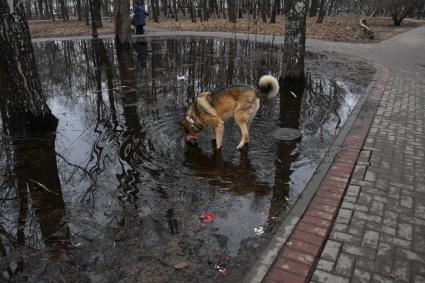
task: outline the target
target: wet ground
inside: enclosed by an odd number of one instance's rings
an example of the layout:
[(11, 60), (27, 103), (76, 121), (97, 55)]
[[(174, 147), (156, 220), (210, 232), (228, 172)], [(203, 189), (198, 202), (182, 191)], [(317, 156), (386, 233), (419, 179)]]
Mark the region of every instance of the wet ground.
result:
[[(35, 45), (41, 79), (50, 107), (60, 122), (55, 135), (11, 141), (4, 137), (0, 150), (0, 273), (3, 279), (18, 282), (26, 280), (36, 282), (60, 281), (69, 282), (196, 282), (237, 281), (249, 269), (305, 187), (339, 130), (344, 124), (374, 74), (373, 69), (365, 63), (348, 61), (333, 54), (307, 54), (308, 77), (305, 84), (282, 84), (280, 97), (262, 101), (262, 105), (251, 125), (249, 149), (243, 152), (235, 150), (240, 138), (239, 128), (231, 121), (226, 123), (222, 151), (214, 151), (211, 128), (203, 134), (198, 147), (185, 146), (181, 122), (186, 108), (201, 90), (209, 90), (236, 83), (255, 85), (260, 76), (269, 73), (279, 77), (282, 47), (249, 42), (218, 39), (180, 38), (144, 38), (135, 42), (133, 52), (116, 51), (113, 41), (76, 41), (46, 42)], [(280, 142), (272, 138), (271, 132), (278, 127), (289, 127), (301, 130), (302, 140), (290, 143)], [(214, 212), (215, 218), (212, 223), (203, 223), (199, 217), (206, 211)], [(229, 273), (225, 278), (216, 265), (227, 268)], [(257, 234), (254, 228), (263, 228), (264, 234)]]

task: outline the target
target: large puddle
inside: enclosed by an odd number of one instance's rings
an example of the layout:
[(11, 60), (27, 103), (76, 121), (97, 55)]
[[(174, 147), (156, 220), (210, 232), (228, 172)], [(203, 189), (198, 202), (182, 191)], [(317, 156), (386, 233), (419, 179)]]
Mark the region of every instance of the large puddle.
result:
[[(215, 39), (183, 38), (153, 39), (135, 41), (133, 53), (121, 52), (117, 54), (112, 41), (78, 41), (48, 42), (35, 45), (42, 85), (50, 106), (59, 121), (56, 136), (17, 141), (11, 146), (5, 137), (1, 147), (0, 204), (0, 274), (12, 280), (58, 278), (71, 281), (116, 282), (180, 282), (236, 281), (249, 269), (306, 185), (359, 99), (363, 87), (350, 80), (354, 64), (356, 69), (362, 68), (363, 78), (369, 78), (373, 71), (363, 64), (332, 61), (324, 55), (307, 54), (308, 77), (305, 85), (282, 85), (280, 97), (264, 101), (250, 128), (250, 144), (247, 152), (235, 150), (240, 138), (239, 128), (231, 121), (226, 123), (222, 152), (216, 152), (213, 147), (211, 128), (203, 134), (198, 147), (186, 147), (183, 137), (184, 132), (180, 124), (186, 108), (201, 90), (209, 90), (232, 84), (255, 84), (261, 75), (269, 73), (279, 77), (282, 48), (252, 42)], [(271, 132), (280, 126), (300, 129), (302, 136), (301, 141), (289, 143), (279, 142), (271, 138)], [(199, 216), (208, 210), (216, 215), (213, 223), (203, 223)], [(225, 266), (230, 272), (226, 278), (217, 270), (216, 265)], [(185, 263), (190, 266), (177, 271), (175, 265)], [(265, 234), (257, 235), (253, 228), (264, 228)]]

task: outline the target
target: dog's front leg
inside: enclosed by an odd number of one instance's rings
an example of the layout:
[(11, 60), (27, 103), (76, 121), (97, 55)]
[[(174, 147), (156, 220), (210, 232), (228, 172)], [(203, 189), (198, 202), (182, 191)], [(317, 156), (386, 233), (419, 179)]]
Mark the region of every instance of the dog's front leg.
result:
[(224, 131), (224, 125), (222, 121), (221, 121), (217, 123), (216, 123), (214, 128), (215, 130), (216, 144), (216, 148), (219, 149), (221, 148), (222, 144), (222, 139)]

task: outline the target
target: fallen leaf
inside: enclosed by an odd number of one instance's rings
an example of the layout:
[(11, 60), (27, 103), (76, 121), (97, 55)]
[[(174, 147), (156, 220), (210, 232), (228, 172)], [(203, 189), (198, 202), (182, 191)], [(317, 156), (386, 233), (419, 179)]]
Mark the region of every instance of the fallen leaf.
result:
[(179, 263), (178, 262), (175, 266), (174, 265), (175, 269), (180, 270), (190, 266), (190, 262), (188, 261), (183, 261)]

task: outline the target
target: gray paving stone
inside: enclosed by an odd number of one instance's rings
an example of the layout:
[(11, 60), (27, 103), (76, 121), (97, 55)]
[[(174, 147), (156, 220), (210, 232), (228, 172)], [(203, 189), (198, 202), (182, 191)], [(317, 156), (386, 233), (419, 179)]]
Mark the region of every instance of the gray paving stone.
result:
[(412, 237), (413, 229), (411, 224), (401, 223), (399, 223), (398, 228), (397, 234), (400, 238), (411, 241), (412, 239)]
[(397, 224), (398, 214), (392, 211), (388, 211), (388, 210), (384, 212), (384, 214), (383, 223), (388, 226), (395, 227), (393, 228), (397, 227)]
[(375, 257), (375, 250), (373, 250), (369, 248), (361, 247), (357, 245), (353, 245), (345, 243), (343, 246), (342, 251), (349, 254), (358, 256), (363, 257), (369, 258), (370, 259), (374, 259)]
[(373, 231), (366, 231), (364, 234), (362, 242), (362, 246), (367, 248), (376, 249), (377, 249), (380, 235), (377, 232)]
[(321, 258), (331, 261), (335, 261), (337, 257), (342, 244), (339, 242), (328, 240), (326, 243), (324, 250), (322, 251)]
[(413, 206), (413, 201), (412, 197), (405, 195), (403, 195), (400, 201), (400, 205), (407, 208), (412, 208)]
[(348, 233), (359, 236), (363, 235), (363, 233), (365, 228), (366, 222), (365, 220), (361, 220), (353, 217), (349, 227)]
[(373, 215), (365, 213), (359, 211), (355, 211), (354, 213), (354, 217), (360, 219), (373, 222), (380, 223), (381, 223), (382, 217), (380, 216)]
[(370, 213), (380, 216), (384, 215), (383, 214), (384, 208), (384, 203), (377, 201), (373, 200), (375, 201), (372, 201), (370, 209)]
[(386, 263), (368, 259), (364, 258), (356, 258), (356, 267), (369, 272), (372, 274), (377, 273), (386, 275), (391, 273), (392, 263)]
[(328, 271), (332, 271), (333, 268), (335, 264), (335, 261), (329, 261), (322, 258), (318, 261), (317, 267), (316, 268), (321, 270)]
[(335, 272), (340, 275), (347, 277), (350, 277), (353, 271), (355, 258), (353, 256), (342, 253), (341, 253), (338, 258), (337, 261), (335, 268)]
[(419, 204), (415, 206), (415, 212), (414, 216), (418, 218), (422, 218), (425, 219), (425, 206)]
[(315, 271), (312, 278), (315, 281), (322, 283), (327, 283), (331, 282), (336, 283), (348, 283), (349, 281), (349, 279), (323, 271), (319, 270), (315, 270)]
[(394, 265), (393, 272), (391, 273), (398, 282), (409, 282), (410, 272), (410, 266), (408, 262), (406, 261), (399, 260), (395, 260)]
[(341, 223), (348, 224), (350, 222), (353, 211), (348, 209), (340, 209), (337, 216), (336, 221), (337, 223)]
[(387, 264), (390, 265), (392, 264), (394, 255), (394, 246), (387, 243), (385, 243), (381, 241), (379, 244), (377, 253), (376, 258), (376, 260)]
[(353, 276), (351, 280), (352, 283), (369, 283), (371, 279), (371, 275), (369, 272), (362, 270), (358, 268), (355, 268)]
[(347, 188), (346, 195), (353, 197), (354, 197), (358, 198), (356, 197), (358, 196), (360, 191), (360, 187), (359, 186), (351, 185)]
[(332, 231), (329, 238), (333, 240), (338, 242), (342, 242), (354, 244), (359, 245), (361, 242), (361, 237), (354, 235), (346, 233), (336, 231)]
[(366, 193), (362, 191), (363, 192), (360, 192), (357, 202), (357, 204), (368, 206), (369, 206), (373, 196), (370, 194)]
[(414, 252), (410, 250), (399, 248), (397, 249), (396, 250), (396, 258), (405, 259), (412, 261), (415, 261), (425, 264), (425, 255)]
[(391, 278), (382, 276), (378, 274), (373, 274), (371, 283), (393, 283), (397, 281)]

